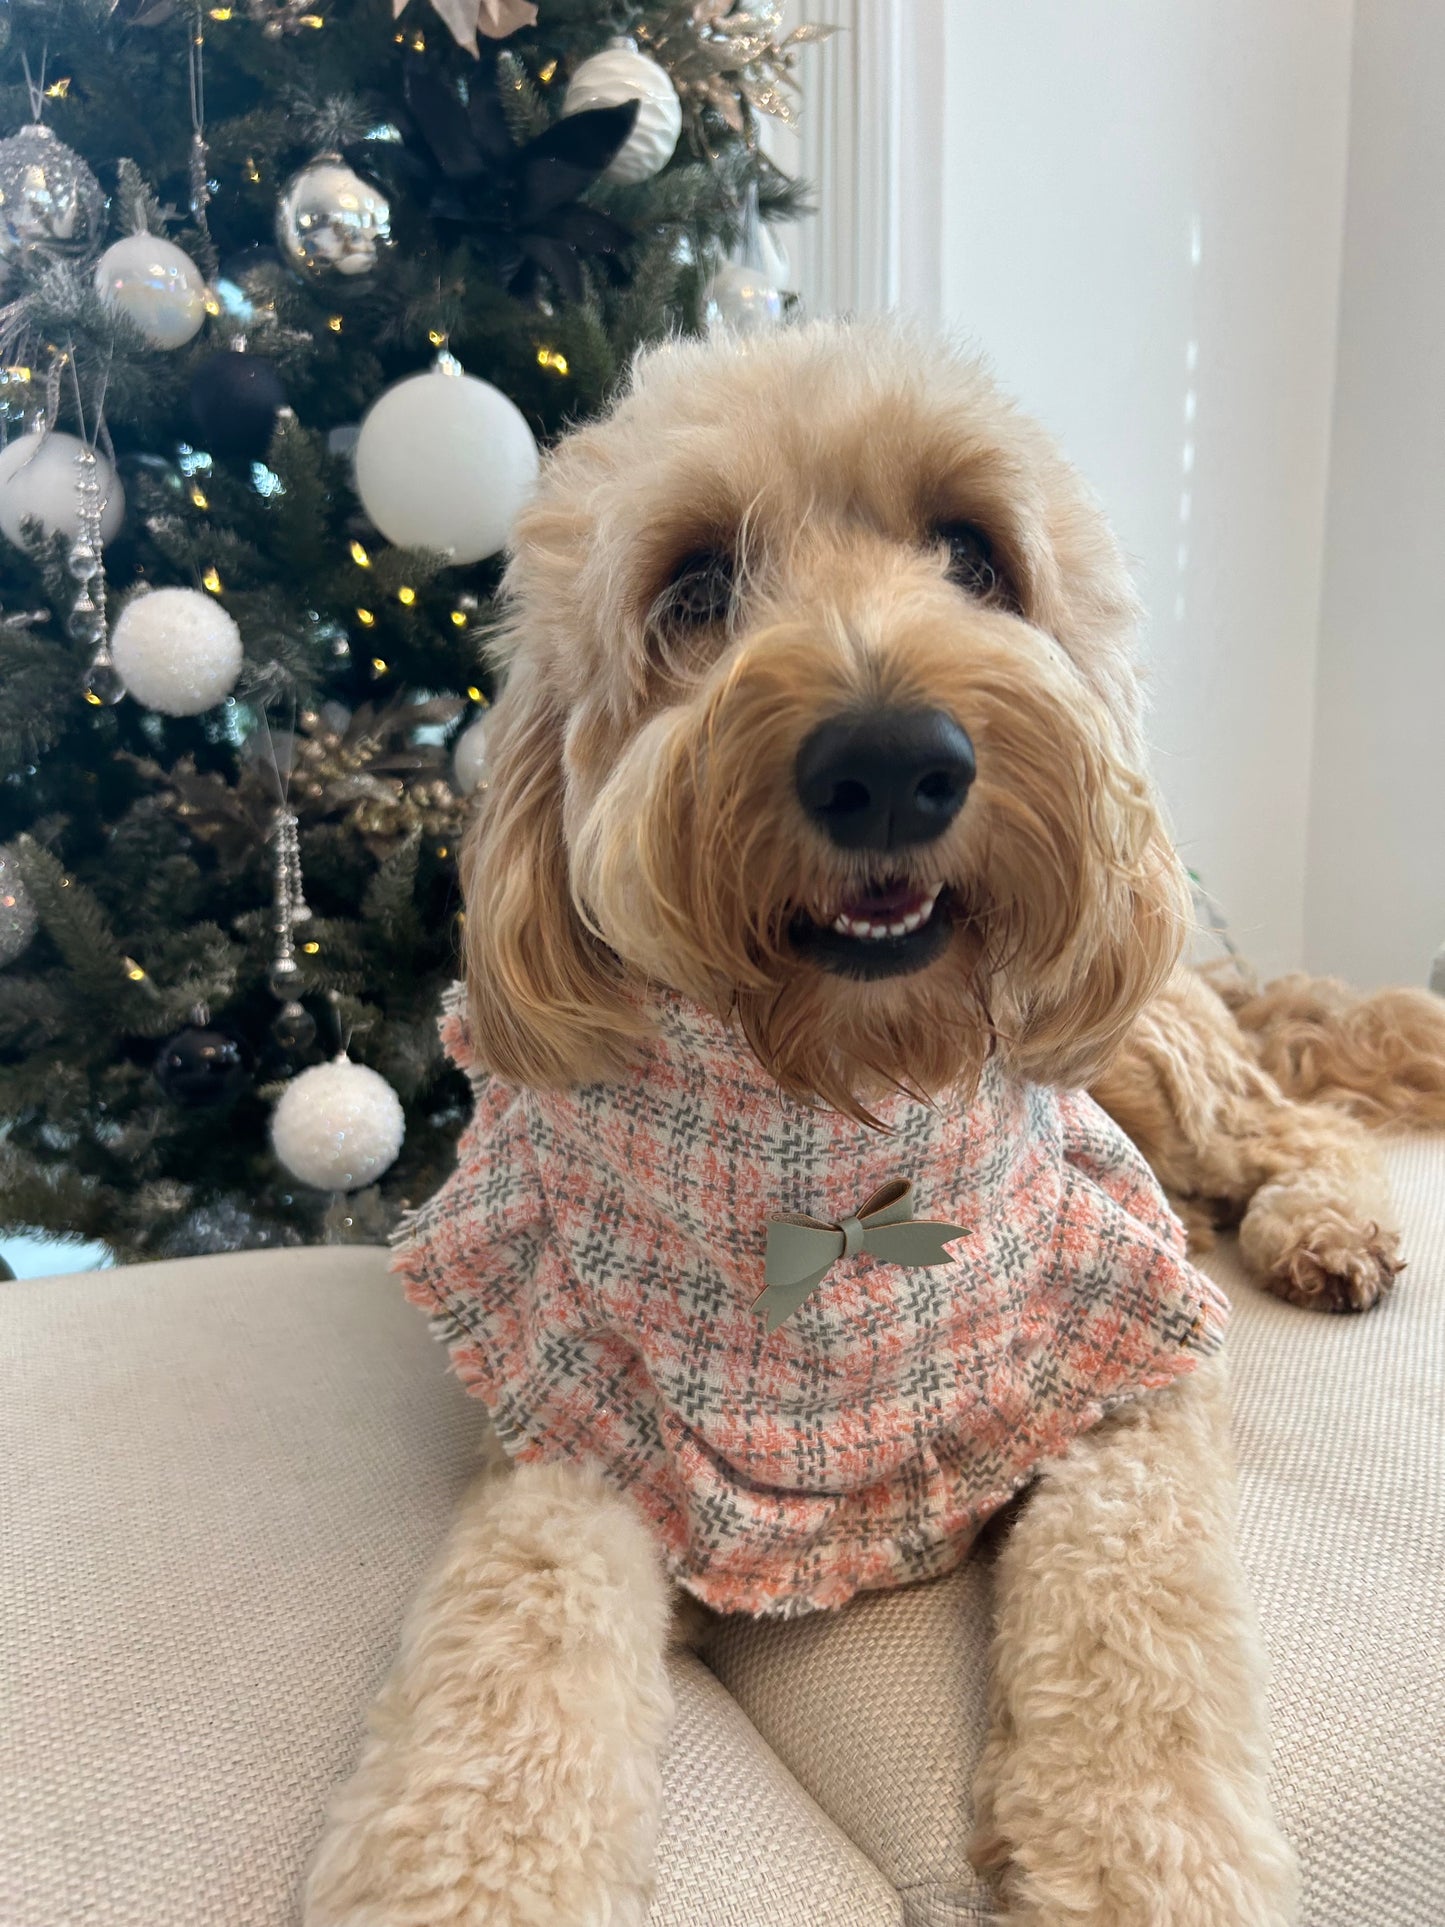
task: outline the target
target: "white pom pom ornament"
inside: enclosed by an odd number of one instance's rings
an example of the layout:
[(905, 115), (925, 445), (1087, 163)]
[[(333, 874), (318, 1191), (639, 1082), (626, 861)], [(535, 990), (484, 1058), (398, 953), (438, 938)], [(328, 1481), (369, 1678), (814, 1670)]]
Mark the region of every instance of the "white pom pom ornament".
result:
[(389, 541), (400, 546), (437, 549), (458, 565), (476, 562), (501, 551), (539, 472), (539, 456), (532, 433), (517, 407), (494, 386), (464, 374), (451, 356), (442, 356), (434, 369), (397, 382), (374, 402), (362, 422), (354, 453), (356, 488), (369, 518)]
[(274, 1150), (281, 1163), (298, 1181), (326, 1190), (349, 1192), (373, 1183), (394, 1161), (404, 1140), (404, 1113), (398, 1095), (380, 1074), (341, 1055), (333, 1061), (306, 1069), (291, 1083), (276, 1106), (271, 1127)]
[(114, 663), (129, 695), (146, 707), (172, 717), (195, 716), (216, 705), (234, 688), (243, 660), (242, 636), (233, 619), (212, 597), (192, 589), (175, 587), (151, 590), (127, 604), (115, 626), (110, 644)]
[(682, 111), (677, 92), (666, 70), (624, 39), (579, 64), (569, 85), (563, 107), (564, 115), (638, 100), (640, 110), (632, 132), (604, 173), (604, 178), (622, 184), (635, 184), (656, 175), (673, 155), (681, 129)]
[[(0, 451), (0, 530), (11, 543), (20, 543), (22, 521), (33, 515), (48, 533), (61, 533), (73, 542), (81, 532), (78, 459), (86, 450), (77, 437), (59, 431), (44, 435), (34, 432), (20, 436)], [(102, 499), (101, 536), (108, 543), (118, 533), (126, 506), (123, 488), (106, 456), (96, 451), (96, 472)]]
[(487, 738), (490, 720), (490, 709), (466, 727), (457, 738), (453, 751), (453, 762), (456, 784), (462, 794), (470, 794), (485, 780), (487, 766)]
[(118, 239), (102, 255), (95, 268), (95, 285), (103, 300), (127, 316), (154, 347), (168, 351), (183, 346), (197, 334), (205, 319), (205, 281), (200, 269), (182, 249), (164, 238), (141, 232)]

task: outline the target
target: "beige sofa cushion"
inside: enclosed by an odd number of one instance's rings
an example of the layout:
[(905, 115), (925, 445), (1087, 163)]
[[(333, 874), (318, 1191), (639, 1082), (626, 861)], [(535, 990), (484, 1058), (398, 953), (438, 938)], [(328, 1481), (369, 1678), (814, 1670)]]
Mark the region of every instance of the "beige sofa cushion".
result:
[[(1307, 1313), (1267, 1296), (1246, 1282), (1231, 1243), (1208, 1262), (1235, 1305), (1230, 1341), (1241, 1486), (1241, 1551), (1261, 1610), (1271, 1659), (1276, 1809), (1303, 1862), (1303, 1927), (1430, 1927), (1445, 1921), (1445, 1138), (1415, 1138), (1391, 1147), (1390, 1159), (1410, 1263), (1389, 1303), (1360, 1319)], [(831, 1621), (786, 1625), (728, 1621), (705, 1656), (785, 1764), (902, 1891), (909, 1927), (974, 1927), (991, 1916), (965, 1860), (969, 1784), (979, 1742), (987, 1572), (974, 1568), (926, 1588), (861, 1602)]]
[[(387, 1667), (402, 1615), (476, 1460), (485, 1425), (376, 1250), (331, 1250), (243, 1255), (0, 1287), (0, 1924), (26, 1927), (290, 1927), (327, 1792), (353, 1762), (363, 1712)], [(901, 1912), (890, 1887), (800, 1789), (698, 1660), (680, 1655), (673, 1667), (679, 1709), (655, 1927), (896, 1927)]]

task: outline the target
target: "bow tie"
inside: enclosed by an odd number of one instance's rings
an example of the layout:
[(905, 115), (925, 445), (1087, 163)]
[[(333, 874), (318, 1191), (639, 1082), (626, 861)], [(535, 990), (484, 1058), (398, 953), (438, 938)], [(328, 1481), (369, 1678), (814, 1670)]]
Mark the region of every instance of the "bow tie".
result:
[(951, 1262), (946, 1242), (966, 1235), (965, 1228), (951, 1223), (912, 1220), (912, 1183), (897, 1178), (880, 1187), (854, 1214), (834, 1223), (792, 1213), (768, 1219), (765, 1263), (765, 1289), (753, 1303), (770, 1333), (796, 1310), (838, 1260), (865, 1252), (880, 1262), (908, 1268), (937, 1266)]

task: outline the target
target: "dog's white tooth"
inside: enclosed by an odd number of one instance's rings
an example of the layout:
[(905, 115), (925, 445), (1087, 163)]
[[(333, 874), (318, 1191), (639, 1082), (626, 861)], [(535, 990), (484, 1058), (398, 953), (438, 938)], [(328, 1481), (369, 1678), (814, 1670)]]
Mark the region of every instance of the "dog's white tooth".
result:
[(891, 924), (888, 928), (889, 935), (895, 938), (906, 934), (911, 926), (906, 919), (899, 922)]
[(851, 934), (849, 920), (845, 915), (840, 914), (833, 921), (831, 927), (836, 933), (846, 935)]

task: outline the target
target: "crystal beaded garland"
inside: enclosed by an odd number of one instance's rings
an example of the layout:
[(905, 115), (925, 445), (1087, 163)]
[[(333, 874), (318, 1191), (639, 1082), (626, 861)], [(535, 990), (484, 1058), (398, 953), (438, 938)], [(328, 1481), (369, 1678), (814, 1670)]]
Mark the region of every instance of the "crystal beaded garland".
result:
[[(89, 451), (80, 439), (64, 432), (23, 434), (0, 451), (0, 531), (11, 543), (20, 544), (24, 518), (34, 517), (48, 533), (61, 533), (74, 545), (83, 533), (83, 510), (77, 486), (77, 464)], [(95, 452), (94, 469), (100, 507), (100, 536), (105, 543), (113, 539), (121, 527), (125, 504), (124, 489), (105, 455)]]
[(105, 196), (95, 176), (83, 159), (38, 121), (0, 141), (0, 289), (6, 289), (28, 258), (84, 260), (96, 250), (105, 218)]
[(372, 404), (361, 425), (354, 456), (356, 488), (370, 520), (394, 545), (439, 550), (454, 564), (468, 564), (490, 557), (504, 547), (516, 516), (535, 483), (540, 468), (536, 443), (524, 417), (507, 396), (486, 382), (466, 375), (451, 356), (442, 356), (436, 368), (396, 382)]
[(272, 1142), (279, 1161), (299, 1181), (324, 1190), (351, 1191), (373, 1183), (394, 1161), (405, 1137), (405, 1114), (395, 1091), (378, 1073), (342, 1055), (331, 1062), (304, 1070), (283, 1092), (272, 1118)]
[(232, 618), (211, 596), (189, 588), (173, 587), (151, 590), (129, 601), (117, 621), (110, 642), (114, 665), (131, 696), (146, 707), (174, 717), (193, 716), (210, 709), (232, 691), (244, 659), (240, 631)]
[(604, 178), (622, 184), (636, 184), (657, 174), (674, 154), (682, 123), (681, 103), (668, 73), (655, 61), (638, 51), (630, 41), (619, 40), (579, 64), (569, 84), (563, 107), (564, 115), (638, 101), (638, 116), (632, 132), (604, 173)]
[(19, 866), (12, 851), (0, 847), (0, 966), (9, 964), (25, 950), (34, 936), (38, 921), (37, 912), (19, 872)]
[(285, 259), (293, 267), (312, 276), (352, 278), (369, 274), (376, 266), (381, 250), (391, 243), (390, 207), (386, 197), (345, 163), (339, 155), (326, 154), (309, 163), (291, 178), (282, 194), (276, 213), (276, 240)]
[(142, 232), (122, 237), (105, 250), (95, 268), (95, 286), (102, 299), (126, 316), (152, 346), (165, 351), (182, 347), (198, 333), (205, 319), (206, 288), (201, 270), (182, 249), (166, 239)]

